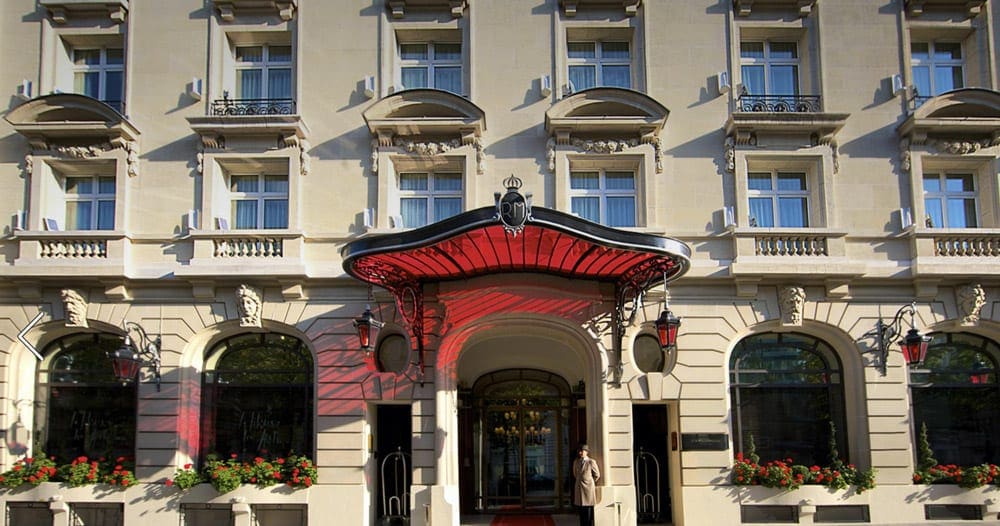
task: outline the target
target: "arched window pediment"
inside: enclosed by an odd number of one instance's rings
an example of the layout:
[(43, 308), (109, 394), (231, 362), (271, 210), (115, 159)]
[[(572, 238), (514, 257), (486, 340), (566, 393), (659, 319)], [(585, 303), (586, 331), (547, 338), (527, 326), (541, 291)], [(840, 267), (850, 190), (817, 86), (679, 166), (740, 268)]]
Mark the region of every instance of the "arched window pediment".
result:
[(637, 91), (620, 88), (601, 87), (581, 91), (563, 99), (552, 106), (546, 113), (545, 127), (547, 132), (561, 140), (568, 141), (571, 135), (590, 134), (634, 134), (641, 137), (650, 137), (658, 135), (669, 115), (669, 110), (657, 101), (646, 95)]
[(124, 116), (110, 106), (93, 98), (77, 94), (51, 94), (32, 99), (15, 108), (5, 118), (16, 130), (34, 144), (39, 143), (49, 143), (55, 140), (70, 138), (98, 139), (115, 144), (136, 141), (140, 134), (137, 128)]
[(394, 135), (412, 135), (461, 136), (465, 144), (475, 137), (479, 137), (486, 128), (485, 112), (471, 101), (447, 91), (432, 89), (412, 89), (395, 93), (378, 101), (362, 113), (372, 134), (387, 144)]
[(898, 128), (899, 134), (915, 144), (923, 144), (929, 136), (943, 136), (967, 140), (984, 139), (991, 143), (996, 143), (1000, 133), (1000, 92), (981, 88), (963, 88), (944, 93), (926, 101)]

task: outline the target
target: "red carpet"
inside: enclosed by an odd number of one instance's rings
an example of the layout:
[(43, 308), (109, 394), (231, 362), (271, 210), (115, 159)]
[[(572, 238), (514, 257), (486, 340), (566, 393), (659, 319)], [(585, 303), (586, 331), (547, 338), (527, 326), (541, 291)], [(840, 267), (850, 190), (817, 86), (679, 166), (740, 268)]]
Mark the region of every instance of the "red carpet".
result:
[(490, 526), (556, 526), (550, 515), (497, 515), (492, 521)]

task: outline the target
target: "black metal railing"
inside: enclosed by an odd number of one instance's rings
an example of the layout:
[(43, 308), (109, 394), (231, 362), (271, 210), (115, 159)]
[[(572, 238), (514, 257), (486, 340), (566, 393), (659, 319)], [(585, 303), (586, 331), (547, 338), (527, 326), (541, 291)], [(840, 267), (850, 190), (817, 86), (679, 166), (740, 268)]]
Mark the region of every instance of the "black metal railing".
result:
[(739, 97), (738, 102), (739, 111), (746, 112), (771, 112), (800, 113), (821, 112), (820, 95), (756, 95), (744, 94)]
[(224, 98), (213, 100), (211, 107), (211, 115), (224, 116), (277, 115), (289, 115), (295, 113), (295, 99), (234, 99)]

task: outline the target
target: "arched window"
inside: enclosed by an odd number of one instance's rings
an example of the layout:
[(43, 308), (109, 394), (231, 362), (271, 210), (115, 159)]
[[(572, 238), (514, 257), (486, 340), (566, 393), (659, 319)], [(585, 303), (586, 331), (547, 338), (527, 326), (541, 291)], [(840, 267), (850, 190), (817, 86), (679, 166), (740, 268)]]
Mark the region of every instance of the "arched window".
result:
[(123, 336), (90, 333), (67, 336), (52, 343), (44, 351), (46, 358), (40, 371), (37, 385), (35, 423), (36, 427), (34, 452), (56, 456), (58, 461), (68, 461), (82, 455), (94, 458), (134, 457), (137, 393), (135, 384), (122, 385), (115, 377), (107, 353), (115, 350), (123, 344)]
[(203, 376), (201, 446), (201, 457), (203, 461), (211, 454), (227, 459), (233, 453), (244, 459), (256, 455), (271, 456), (294, 454), (313, 455), (313, 358), (308, 348), (297, 338), (275, 333), (255, 333), (236, 336), (219, 343), (209, 351)]
[(938, 462), (943, 464), (972, 465), (997, 461), (1000, 457), (1000, 386), (997, 376), (1000, 347), (997, 343), (982, 337), (966, 333), (938, 333), (933, 335), (924, 364), (921, 368), (909, 371), (915, 429), (919, 432), (922, 425), (927, 425), (929, 443)]
[(791, 458), (799, 465), (826, 465), (830, 463), (830, 425), (835, 425), (838, 450), (843, 458), (847, 451), (844, 402), (839, 361), (831, 347), (821, 340), (798, 333), (765, 333), (748, 337), (737, 344), (730, 361), (731, 393), (736, 451), (746, 451), (751, 434), (761, 461)]

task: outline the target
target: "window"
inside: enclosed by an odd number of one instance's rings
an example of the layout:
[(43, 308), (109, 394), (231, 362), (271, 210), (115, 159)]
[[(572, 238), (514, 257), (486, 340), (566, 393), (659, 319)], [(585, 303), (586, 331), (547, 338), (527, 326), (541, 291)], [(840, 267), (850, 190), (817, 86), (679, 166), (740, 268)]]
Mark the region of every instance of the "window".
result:
[(463, 179), (461, 173), (404, 173), (399, 174), (400, 206), (403, 223), (406, 227), (420, 227), (459, 214), (462, 210), (462, 191)]
[(97, 176), (95, 177), (65, 177), (64, 182), (64, 192), (66, 204), (66, 230), (114, 230), (116, 187), (115, 177)]
[(631, 88), (632, 84), (631, 75), (631, 60), (630, 43), (626, 41), (569, 41), (567, 46), (569, 78), (573, 92), (601, 86), (625, 88)]
[(134, 457), (136, 418), (136, 387), (135, 383), (124, 386), (114, 377), (107, 353), (117, 350), (123, 343), (123, 337), (107, 334), (78, 334), (61, 338), (47, 347), (44, 354), (46, 358), (39, 375), (35, 420), (36, 424), (35, 449), (56, 457), (57, 462), (68, 462), (82, 455), (92, 458)]
[(288, 45), (273, 45), (237, 46), (235, 51), (236, 98), (243, 100), (292, 100), (292, 47)]
[(977, 192), (974, 175), (970, 173), (925, 173), (923, 177), (924, 200), (926, 217), (925, 222), (927, 227), (946, 228), (973, 228), (978, 227)]
[(427, 42), (423, 43), (399, 43), (400, 73), (400, 79), (403, 89), (426, 88), (433, 88), (448, 91), (459, 95), (463, 93), (462, 76), (462, 46), (460, 42)]
[(798, 45), (794, 42), (758, 41), (745, 41), (740, 44), (742, 86), (748, 96), (795, 96), (799, 94), (799, 64)]
[(964, 61), (962, 51), (962, 44), (958, 42), (925, 41), (925, 42), (911, 42), (911, 57), (913, 81), (918, 97), (932, 97), (948, 91), (964, 87)]
[(299, 339), (275, 333), (241, 334), (225, 340), (214, 346), (207, 355), (202, 387), (201, 460), (213, 454), (226, 458), (232, 453), (244, 458), (261, 455), (313, 454), (313, 358), (307, 347)]
[(806, 173), (762, 172), (749, 172), (748, 177), (748, 194), (750, 215), (749, 226), (768, 227), (809, 227), (809, 215), (807, 181)]
[(72, 49), (73, 75), (73, 91), (104, 102), (122, 112), (124, 76), (124, 53), (122, 48), (106, 47), (98, 48), (76, 48)]
[(637, 225), (636, 210), (636, 188), (634, 171), (619, 171), (599, 170), (597, 171), (575, 171), (570, 173), (570, 201), (572, 213), (590, 221), (613, 227), (632, 227)]
[(761, 461), (790, 458), (799, 465), (829, 465), (831, 425), (835, 427), (838, 451), (846, 453), (845, 410), (839, 363), (832, 348), (824, 342), (806, 335), (794, 333), (764, 333), (745, 338), (737, 344), (730, 361), (731, 400), (736, 446), (738, 451), (745, 451), (752, 436)]
[(70, 524), (74, 526), (121, 526), (124, 522), (123, 504), (75, 503), (71, 505), (71, 517)]
[(952, 464), (967, 466), (996, 461), (1000, 454), (1000, 388), (997, 377), (1000, 348), (997, 343), (976, 335), (964, 333), (938, 333), (933, 335), (923, 367), (910, 370), (910, 380), (914, 430), (918, 433), (923, 425), (927, 426), (928, 441), (939, 464)]
[(288, 177), (284, 175), (231, 175), (230, 180), (231, 214), (231, 223), (235, 229), (283, 229), (288, 227)]

